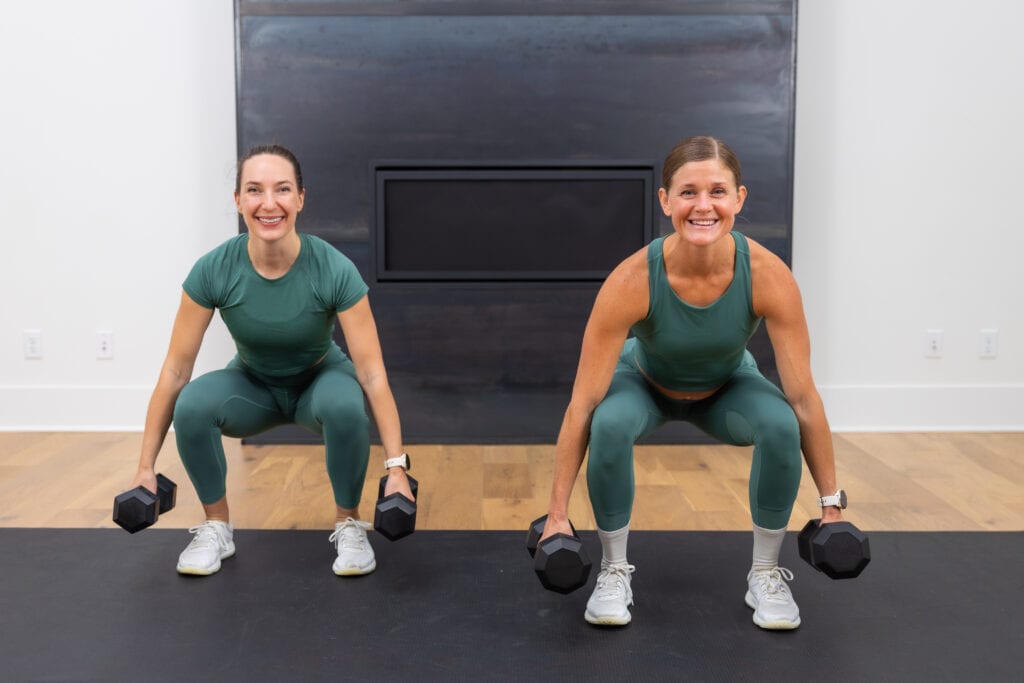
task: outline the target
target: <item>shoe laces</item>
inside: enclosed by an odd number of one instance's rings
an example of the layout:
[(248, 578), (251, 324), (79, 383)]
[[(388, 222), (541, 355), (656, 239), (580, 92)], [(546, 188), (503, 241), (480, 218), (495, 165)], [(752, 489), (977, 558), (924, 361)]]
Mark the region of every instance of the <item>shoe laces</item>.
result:
[(595, 594), (598, 600), (619, 600), (624, 597), (627, 602), (632, 602), (632, 595), (630, 575), (635, 572), (635, 566), (630, 564), (610, 565), (603, 566), (597, 580)]
[(201, 524), (189, 528), (189, 532), (195, 535), (189, 545), (189, 549), (196, 549), (212, 547), (220, 545), (220, 538), (216, 527), (208, 521)]
[(366, 549), (367, 541), (365, 530), (370, 527), (369, 523), (359, 521), (352, 518), (348, 518), (343, 522), (337, 524), (335, 530), (329, 537), (329, 541), (336, 544), (339, 551), (343, 550), (356, 551), (362, 551)]
[(786, 582), (794, 579), (793, 573), (787, 568), (776, 566), (769, 570), (755, 571), (751, 573), (758, 582), (758, 586), (763, 594), (763, 598), (770, 601), (787, 602), (791, 600), (791, 595)]

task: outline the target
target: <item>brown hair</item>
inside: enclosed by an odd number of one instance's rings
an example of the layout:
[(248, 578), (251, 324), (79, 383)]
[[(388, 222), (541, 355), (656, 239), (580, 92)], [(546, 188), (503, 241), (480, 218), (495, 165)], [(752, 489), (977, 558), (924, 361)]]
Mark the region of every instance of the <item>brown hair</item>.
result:
[(275, 155), (287, 160), (292, 166), (296, 180), (297, 188), (300, 192), (304, 190), (301, 168), (297, 157), (288, 149), (280, 145), (272, 144), (274, 145), (263, 145), (250, 148), (248, 152), (239, 159), (237, 166), (235, 192), (240, 192), (241, 186), (242, 170), (245, 162), (255, 156), (266, 154)]
[(741, 167), (738, 158), (732, 150), (725, 142), (710, 136), (693, 136), (680, 142), (669, 152), (664, 161), (662, 173), (662, 182), (665, 189), (669, 189), (674, 173), (686, 163), (716, 159), (720, 160), (733, 174), (737, 187), (741, 186)]

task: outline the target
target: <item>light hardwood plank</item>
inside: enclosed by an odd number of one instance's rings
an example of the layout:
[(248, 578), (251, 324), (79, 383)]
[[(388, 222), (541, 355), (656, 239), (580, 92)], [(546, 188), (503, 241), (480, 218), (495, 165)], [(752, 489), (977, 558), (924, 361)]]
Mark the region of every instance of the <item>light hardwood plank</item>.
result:
[[(852, 504), (845, 517), (865, 530), (945, 530), (1024, 531), (1024, 433), (843, 433), (834, 435), (839, 482), (850, 492)], [(134, 473), (142, 436), (136, 433), (0, 433), (0, 527), (111, 528), (112, 497), (127, 485)], [(412, 474), (419, 480), (418, 523), (419, 529), (522, 529), (546, 511), (553, 468), (553, 445), (409, 445), (414, 464)], [(748, 482), (751, 449), (723, 445), (637, 446), (634, 458), (636, 493), (631, 528), (642, 530), (749, 530)], [(225, 439), (230, 509), (235, 527), (261, 529), (331, 529), (334, 517), (334, 503), (320, 445), (242, 446), (237, 439)], [(157, 468), (179, 484), (177, 508), (160, 519), (160, 528), (186, 528), (202, 520), (202, 510), (171, 440), (167, 439)], [(815, 489), (805, 468), (789, 529), (796, 530), (817, 513)], [(384, 457), (380, 447), (373, 446), (361, 504), (362, 517), (371, 519)], [(594, 529), (584, 471), (580, 472), (570, 505), (570, 514), (577, 529)]]

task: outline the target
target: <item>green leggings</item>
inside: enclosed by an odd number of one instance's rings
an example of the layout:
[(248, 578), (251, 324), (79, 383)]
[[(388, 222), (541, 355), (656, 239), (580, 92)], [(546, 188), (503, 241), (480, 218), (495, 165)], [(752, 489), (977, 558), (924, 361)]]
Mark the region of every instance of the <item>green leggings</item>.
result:
[(327, 469), (336, 504), (343, 508), (356, 508), (360, 501), (369, 459), (369, 424), (362, 390), (355, 376), (352, 362), (335, 345), (323, 360), (314, 367), (296, 376), (280, 378), (262, 376), (247, 368), (236, 358), (224, 369), (205, 374), (188, 383), (177, 398), (173, 420), (177, 445), (181, 459), (202, 503), (210, 504), (224, 497), (227, 466), (221, 436), (247, 437), (284, 424), (298, 424), (324, 437)]
[(668, 399), (651, 387), (635, 365), (631, 339), (627, 341), (606, 396), (596, 409), (591, 423), (587, 479), (591, 502), (598, 527), (609, 532), (629, 524), (634, 497), (633, 447), (635, 442), (671, 420), (686, 420), (721, 442), (741, 446), (754, 445), (749, 485), (749, 500), (754, 524), (763, 528), (778, 529), (786, 527), (797, 495), (802, 469), (799, 426), (791, 407), (781, 390), (761, 375), (751, 354), (747, 352), (742, 364), (722, 388), (709, 398), (693, 401)]

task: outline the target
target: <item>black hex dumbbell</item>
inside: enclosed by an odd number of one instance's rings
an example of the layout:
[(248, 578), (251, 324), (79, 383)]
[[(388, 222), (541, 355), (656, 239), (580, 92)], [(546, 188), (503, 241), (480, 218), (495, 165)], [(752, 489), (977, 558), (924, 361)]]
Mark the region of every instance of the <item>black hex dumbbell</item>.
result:
[(845, 579), (857, 577), (870, 561), (870, 547), (867, 535), (849, 522), (837, 522), (822, 524), (820, 519), (811, 519), (798, 534), (798, 550), (801, 558), (833, 579)]
[(162, 474), (157, 474), (157, 490), (156, 495), (141, 485), (115, 496), (113, 508), (113, 521), (130, 533), (135, 533), (152, 525), (157, 521), (161, 513), (169, 512), (176, 505), (176, 484)]
[(564, 594), (571, 593), (586, 584), (591, 570), (591, 562), (587, 553), (571, 522), (572, 535), (555, 534), (538, 543), (547, 521), (547, 514), (532, 522), (527, 537), (527, 550), (534, 559), (534, 570), (543, 586), (549, 590)]
[[(378, 497), (375, 509), (374, 520), (374, 529), (390, 541), (397, 540), (413, 533), (415, 528), (417, 506), (415, 502), (397, 492), (385, 497), (384, 493), (388, 474), (380, 478)], [(406, 475), (410, 485), (412, 495), (418, 499), (418, 481), (411, 476)]]

